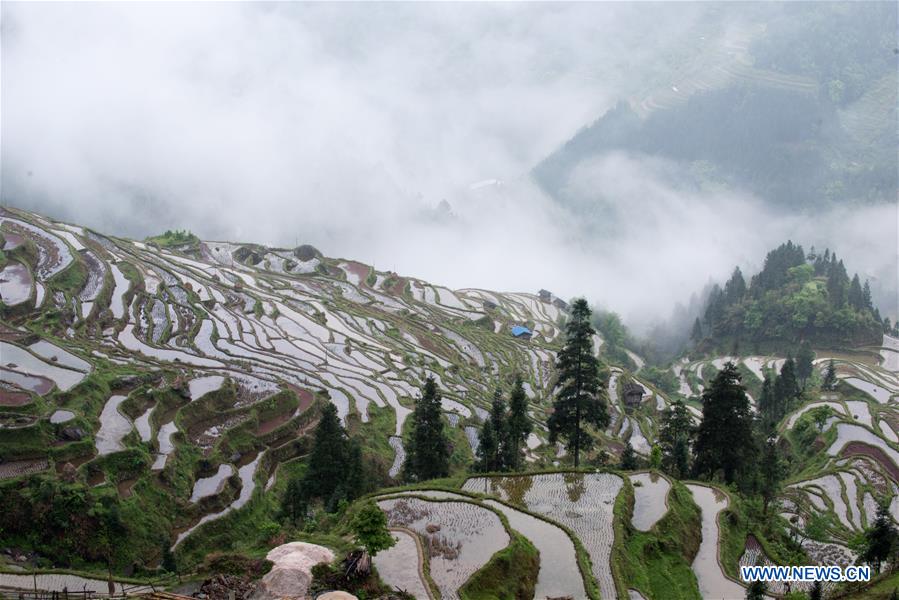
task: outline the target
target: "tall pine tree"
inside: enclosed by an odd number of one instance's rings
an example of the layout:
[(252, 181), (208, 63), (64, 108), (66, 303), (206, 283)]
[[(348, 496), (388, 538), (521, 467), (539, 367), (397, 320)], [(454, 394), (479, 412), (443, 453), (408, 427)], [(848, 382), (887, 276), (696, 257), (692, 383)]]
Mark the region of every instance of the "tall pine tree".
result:
[(477, 461), (474, 469), (481, 472), (503, 471), (503, 453), (502, 442), (505, 436), (505, 404), (502, 398), (501, 388), (497, 387), (492, 404), (490, 414), (483, 424), (481, 431), (477, 453)]
[(872, 526), (865, 531), (865, 546), (860, 558), (874, 567), (875, 572), (879, 572), (883, 563), (891, 561), (896, 554), (899, 535), (891, 517), (888, 504), (882, 502), (878, 507), (876, 518)]
[(579, 467), (580, 453), (591, 446), (593, 439), (583, 431), (585, 425), (589, 424), (601, 429), (608, 425), (609, 418), (601, 387), (598, 361), (593, 352), (593, 336), (595, 331), (590, 322), (591, 311), (585, 299), (580, 298), (572, 303), (571, 316), (565, 326), (566, 334), (565, 344), (559, 353), (556, 366), (559, 373), (558, 391), (548, 423), (550, 443), (554, 445), (559, 437), (565, 438), (568, 447), (573, 454), (575, 467)]
[(776, 404), (774, 386), (771, 373), (766, 369), (764, 376), (761, 393), (758, 404), (759, 413), (766, 422), (773, 422), (777, 420), (776, 411)]
[(750, 405), (741, 381), (741, 377), (737, 368), (732, 362), (727, 362), (703, 394), (703, 419), (697, 431), (696, 441), (694, 445), (694, 469), (697, 475), (713, 478), (720, 472), (726, 484), (734, 482), (742, 471), (750, 466), (755, 453)]
[(761, 462), (760, 471), (760, 489), (763, 501), (763, 512), (767, 516), (770, 503), (776, 498), (780, 491), (782, 482), (786, 474), (786, 468), (781, 458), (776, 443), (776, 436), (771, 436), (765, 441), (764, 450)]
[(349, 438), (339, 419), (336, 407), (329, 402), (322, 407), (320, 419), (315, 429), (312, 448), (305, 474), (290, 481), (282, 499), (281, 511), (283, 516), (294, 522), (302, 521), (311, 502), (316, 499), (322, 500), (327, 511), (334, 511), (341, 500), (353, 500), (366, 492), (370, 481), (366, 475), (361, 444), (355, 439)]
[(823, 383), (823, 387), (825, 390), (832, 391), (836, 388), (837, 382), (835, 363), (832, 358), (829, 362), (825, 372)]
[(526, 440), (532, 430), (532, 426), (528, 418), (527, 409), (527, 398), (524, 390), (521, 376), (517, 374), (510, 397), (508, 418), (505, 425), (505, 436), (503, 443), (504, 466), (509, 470), (520, 470), (523, 451)]
[(441, 398), (434, 378), (429, 376), (426, 380), (422, 395), (418, 400), (412, 415), (413, 426), (411, 436), (407, 443), (407, 457), (404, 466), (404, 478), (409, 481), (421, 481), (448, 476), (449, 470), (450, 444), (444, 429), (441, 410)]
[(808, 380), (813, 372), (814, 353), (809, 342), (805, 340), (801, 345), (796, 360), (796, 375), (801, 385), (801, 389), (804, 390)]
[(666, 472), (678, 478), (685, 478), (689, 476), (690, 464), (690, 447), (694, 430), (690, 413), (682, 400), (676, 399), (666, 412), (659, 436), (660, 445), (662, 450), (662, 465)]
[(328, 403), (322, 407), (320, 420), (315, 429), (313, 445), (304, 481), (308, 496), (322, 498), (328, 501), (340, 487), (344, 480), (347, 458), (347, 435), (340, 421), (335, 405)]

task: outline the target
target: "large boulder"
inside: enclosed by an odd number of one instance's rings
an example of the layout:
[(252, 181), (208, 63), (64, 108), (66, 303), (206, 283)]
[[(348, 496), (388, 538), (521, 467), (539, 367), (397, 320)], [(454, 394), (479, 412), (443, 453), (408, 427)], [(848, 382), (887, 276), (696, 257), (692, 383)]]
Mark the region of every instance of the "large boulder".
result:
[(312, 569), (316, 564), (333, 562), (335, 557), (332, 551), (327, 548), (318, 545), (302, 542), (291, 542), (277, 547), (271, 550), (266, 557), (275, 566), (262, 578), (251, 600), (274, 600), (284, 598), (304, 598), (307, 594), (308, 588), (312, 580)]

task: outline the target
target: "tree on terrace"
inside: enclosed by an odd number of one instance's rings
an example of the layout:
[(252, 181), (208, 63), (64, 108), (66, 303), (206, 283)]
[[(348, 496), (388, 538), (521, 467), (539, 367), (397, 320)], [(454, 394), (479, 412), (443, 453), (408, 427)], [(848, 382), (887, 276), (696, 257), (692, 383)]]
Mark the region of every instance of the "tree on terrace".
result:
[(732, 362), (727, 362), (703, 394), (703, 419), (697, 431), (697, 435), (693, 450), (694, 454), (694, 470), (698, 476), (715, 477), (720, 471), (726, 483), (733, 483), (740, 473), (750, 468), (755, 454), (752, 415), (748, 398), (742, 385), (740, 373)]
[(509, 470), (519, 470), (521, 466), (523, 449), (528, 436), (533, 429), (527, 414), (527, 398), (524, 390), (521, 376), (517, 374), (510, 397), (509, 412), (505, 425), (505, 436), (502, 443), (504, 456), (504, 466)]
[(573, 301), (571, 316), (566, 325), (566, 338), (564, 346), (559, 353), (556, 366), (559, 373), (558, 391), (548, 423), (550, 443), (554, 444), (560, 436), (564, 438), (573, 454), (575, 467), (579, 467), (580, 453), (591, 446), (593, 439), (583, 431), (585, 425), (592, 425), (601, 429), (608, 424), (609, 418), (600, 383), (598, 358), (593, 354), (593, 337), (595, 331), (590, 322), (591, 310), (583, 298)]
[(411, 437), (407, 442), (407, 457), (404, 466), (404, 477), (410, 481), (421, 481), (447, 476), (449, 472), (450, 445), (444, 429), (441, 410), (441, 399), (434, 377), (427, 377), (422, 395), (418, 400), (412, 415), (413, 429)]

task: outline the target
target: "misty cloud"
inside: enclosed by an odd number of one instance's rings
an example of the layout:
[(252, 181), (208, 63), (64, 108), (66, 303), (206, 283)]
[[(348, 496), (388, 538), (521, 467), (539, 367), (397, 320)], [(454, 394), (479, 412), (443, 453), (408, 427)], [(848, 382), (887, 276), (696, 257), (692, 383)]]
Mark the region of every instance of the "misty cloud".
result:
[[(724, 278), (736, 263), (754, 271), (767, 249), (789, 237), (804, 244), (828, 245), (872, 268), (895, 291), (896, 207), (781, 220), (775, 227), (759, 199), (736, 191), (697, 189), (679, 175), (685, 166), (640, 156), (612, 154), (581, 166), (568, 183), (586, 204), (605, 197), (623, 226), (593, 229), (537, 189), (527, 177), (532, 166), (619, 100), (634, 97), (671, 64), (671, 48), (695, 36), (696, 24), (723, 17), (701, 4), (259, 4), (3, 4), (2, 9), (2, 201), (121, 235), (140, 237), (169, 228), (189, 228), (202, 236), (287, 246), (312, 242), (329, 255), (350, 257), (452, 286), (532, 291), (544, 286), (563, 296), (586, 294), (632, 319), (649, 320), (700, 289), (709, 277)], [(452, 216), (433, 211), (444, 198), (451, 206)], [(502, 182), (472, 189), (472, 184), (493, 179)]]

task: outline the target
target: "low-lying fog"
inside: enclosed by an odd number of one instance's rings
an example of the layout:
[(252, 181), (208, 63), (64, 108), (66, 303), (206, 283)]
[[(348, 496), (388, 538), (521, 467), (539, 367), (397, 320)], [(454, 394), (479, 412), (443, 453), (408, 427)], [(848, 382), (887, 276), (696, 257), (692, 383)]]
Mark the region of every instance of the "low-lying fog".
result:
[(452, 286), (531, 291), (546, 287), (562, 297), (584, 294), (638, 325), (666, 316), (712, 278), (723, 281), (736, 263), (755, 273), (768, 250), (786, 239), (836, 250), (851, 270), (874, 279), (884, 314), (896, 318), (897, 213), (895, 204), (783, 216), (743, 190), (705, 190), (681, 182), (678, 164), (638, 155), (610, 153), (581, 166), (567, 183), (586, 202), (609, 200), (607, 227), (584, 223), (541, 191), (529, 177), (530, 168), (620, 100), (636, 99), (677, 67), (677, 52), (699, 52), (702, 45), (724, 47), (735, 31), (749, 31), (745, 12), (715, 4), (408, 4), (404, 3), (320, 4), (3, 4), (2, 11), (2, 199), (5, 204), (35, 210), (114, 234), (141, 237), (167, 229), (188, 228), (204, 238), (260, 242), (284, 246), (310, 242), (330, 256), (343, 256)]

